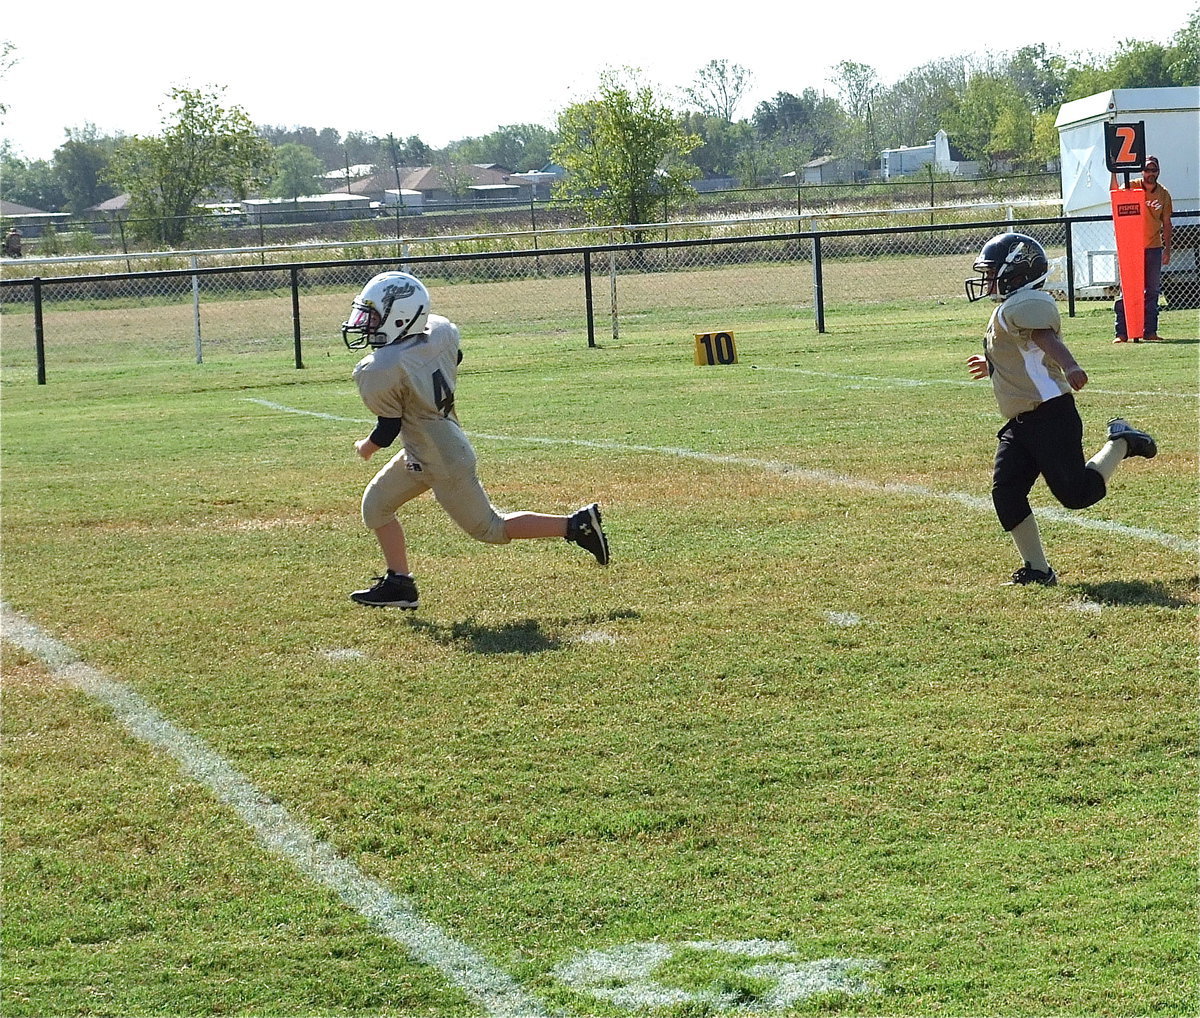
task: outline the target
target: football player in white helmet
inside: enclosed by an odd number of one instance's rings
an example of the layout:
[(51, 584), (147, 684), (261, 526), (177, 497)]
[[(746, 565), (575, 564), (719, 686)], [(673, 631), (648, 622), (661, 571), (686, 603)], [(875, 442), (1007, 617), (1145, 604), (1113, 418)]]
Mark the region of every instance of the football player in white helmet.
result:
[(362, 520), (378, 539), (386, 567), (372, 587), (351, 593), (350, 598), (361, 605), (416, 609), (419, 595), (409, 565), (406, 538), (395, 511), (411, 499), (430, 489), (441, 506), (468, 535), (483, 542), (501, 544), (517, 539), (561, 537), (591, 553), (600, 565), (608, 565), (609, 549), (598, 506), (595, 502), (567, 516), (526, 512), (498, 513), (477, 478), (475, 453), (456, 417), (454, 401), (458, 366), (462, 359), (459, 330), (450, 320), (430, 312), (429, 292), (417, 278), (404, 272), (384, 272), (372, 278), (354, 300), (350, 317), (342, 326), (343, 339), (350, 349), (372, 349), (354, 368), (353, 376), (362, 399), (378, 420), (370, 435), (353, 443), (357, 455), (365, 461), (400, 437), (404, 446), (375, 476), (362, 494)]
[(1106, 444), (1086, 463), (1082, 451), (1083, 427), (1073, 396), (1089, 379), (1061, 338), (1061, 320), (1054, 298), (1042, 289), (1050, 267), (1043, 247), (1029, 235), (1009, 232), (994, 237), (984, 245), (972, 268), (979, 274), (965, 283), (970, 302), (990, 295), (997, 303), (986, 330), (984, 353), (968, 358), (968, 371), (975, 380), (990, 376), (999, 410), (1008, 421), (998, 433), (999, 445), (995, 456), (992, 492), (993, 503), (1002, 528), (1010, 533), (1024, 564), (1013, 573), (1010, 584), (1055, 586), (1057, 577), (1047, 560), (1027, 495), (1041, 475), (1055, 498), (1069, 509), (1090, 507), (1105, 496), (1108, 482), (1126, 456), (1155, 457), (1157, 450), (1154, 438), (1117, 417), (1109, 422)]

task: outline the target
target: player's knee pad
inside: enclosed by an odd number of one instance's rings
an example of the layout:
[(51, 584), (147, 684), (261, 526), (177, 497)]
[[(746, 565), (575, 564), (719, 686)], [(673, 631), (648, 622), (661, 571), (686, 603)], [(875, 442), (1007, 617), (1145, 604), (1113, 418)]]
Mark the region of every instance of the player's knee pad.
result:
[(463, 527), (466, 533), (475, 540), (485, 543), (498, 545), (509, 543), (510, 539), (505, 531), (504, 518), (493, 511), (490, 516), (471, 523)]
[(368, 485), (362, 497), (361, 506), (361, 515), (364, 525), (371, 530), (375, 530), (396, 519), (395, 507), (385, 502), (376, 486)]

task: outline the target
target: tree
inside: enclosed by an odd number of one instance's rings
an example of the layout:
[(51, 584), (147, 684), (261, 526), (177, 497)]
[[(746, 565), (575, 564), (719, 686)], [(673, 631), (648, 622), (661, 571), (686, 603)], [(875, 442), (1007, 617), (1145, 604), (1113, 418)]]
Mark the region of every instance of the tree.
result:
[(721, 177), (730, 177), (738, 175), (739, 156), (743, 148), (753, 143), (753, 126), (747, 121), (732, 123), (724, 119), (699, 113), (686, 113), (682, 119), (682, 127), (686, 133), (696, 135), (701, 142), (691, 155), (692, 161), (703, 174)]
[(1176, 82), (1172, 70), (1172, 51), (1167, 47), (1156, 43), (1132, 40), (1127, 40), (1119, 44), (1106, 70), (1112, 83), (1106, 87), (1117, 88), (1143, 88), (1168, 87), (1186, 82)]
[(831, 153), (843, 133), (845, 117), (837, 102), (809, 87), (799, 96), (785, 92), (777, 93), (773, 99), (759, 103), (752, 118), (757, 136), (766, 143), (766, 152), (771, 153), (778, 169), (796, 170), (815, 157)]
[(841, 96), (842, 104), (849, 122), (846, 147), (850, 154), (871, 162), (877, 157), (880, 147), (874, 123), (874, 106), (882, 91), (875, 70), (869, 66), (844, 59), (835, 67), (832, 81)]
[(351, 131), (346, 134), (343, 143), (338, 168), (354, 165), (372, 165), (378, 169), (392, 165), (390, 152), (387, 138), (381, 139), (374, 135), (358, 131)]
[(3, 182), (3, 193), (6, 200), (32, 208), (48, 211), (61, 211), (67, 202), (52, 163), (46, 160), (25, 161), (13, 155), (6, 140), (0, 148), (0, 178)]
[(1034, 122), (1033, 139), (1033, 158), (1039, 166), (1050, 167), (1061, 157), (1060, 135), (1056, 125), (1056, 111), (1045, 111), (1036, 115)]
[(972, 76), (964, 91), (961, 103), (948, 117), (947, 131), (969, 158), (990, 161), (996, 159), (1026, 159), (1031, 155), (1033, 146), (1033, 115), (1025, 98), (1006, 74), (981, 73)]
[(1195, 84), (1195, 78), (1177, 80), (1177, 72), (1189, 70), (1186, 54), (1187, 28), (1176, 37), (1185, 40), (1185, 48), (1163, 46), (1156, 43), (1133, 40), (1122, 41), (1108, 58), (1097, 63), (1083, 63), (1068, 70), (1064, 99), (1068, 100), (1081, 98), (1111, 89), (1161, 87)]
[(882, 93), (875, 104), (877, 140), (882, 148), (924, 145), (941, 129), (946, 127), (948, 113), (958, 104), (967, 80), (967, 60), (962, 56), (941, 59), (919, 66)]
[(275, 149), (275, 163), (277, 172), (271, 184), (270, 192), (272, 196), (294, 200), (303, 195), (311, 195), (320, 192), (320, 177), (325, 166), (312, 150), (301, 144), (287, 143)]
[(712, 60), (698, 71), (694, 85), (684, 90), (684, 98), (703, 115), (720, 119), (732, 123), (736, 110), (753, 81), (753, 73), (745, 67), (722, 60)]
[(744, 187), (752, 187), (768, 181), (778, 172), (778, 168), (771, 162), (770, 155), (764, 146), (752, 135), (738, 151), (733, 173)]
[(68, 210), (79, 213), (114, 196), (117, 192), (106, 176), (111, 158), (119, 139), (101, 138), (93, 124), (87, 124), (83, 129), (67, 129), (67, 140), (53, 154), (54, 171), (65, 195)]
[(1027, 159), (1033, 151), (1034, 139), (1034, 118), (1028, 108), (1016, 103), (1009, 103), (999, 109), (988, 140), (987, 151), (989, 158), (993, 160), (1002, 159), (1013, 161)]
[(1048, 51), (1043, 43), (1022, 47), (1010, 58), (1004, 71), (1027, 101), (1031, 110), (1036, 113), (1058, 108), (1062, 104), (1066, 81), (1065, 76), (1066, 60)]
[(700, 139), (683, 131), (678, 114), (658, 100), (650, 86), (636, 80), (636, 72), (626, 72), (628, 80), (609, 70), (602, 75), (597, 98), (568, 106), (558, 117), (559, 142), (552, 156), (568, 173), (555, 187), (555, 194), (579, 200), (592, 222), (637, 224), (655, 221), (665, 202), (694, 194), (689, 182), (697, 171), (687, 160)]
[(374, 160), (376, 167), (389, 166), (430, 166), (436, 161), (436, 153), (432, 148), (415, 135), (399, 141), (390, 134), (379, 141), (379, 156)]
[(474, 185), (474, 178), (463, 163), (450, 159), (446, 159), (438, 167), (442, 182), (454, 202), (460, 202), (469, 195), (469, 189)]
[(180, 243), (187, 236), (188, 218), (204, 199), (241, 198), (270, 171), (272, 155), (269, 143), (258, 135), (247, 113), (239, 107), (224, 108), (219, 95), (186, 88), (173, 88), (169, 97), (177, 106), (173, 114), (164, 118), (161, 137), (131, 137), (116, 149), (109, 171), (114, 185), (130, 194), (130, 221), (144, 225), (143, 231), (169, 245)]
[[(7, 40), (0, 40), (0, 79), (3, 79), (11, 68), (20, 59), (15, 55), (16, 47), (12, 42)], [(0, 123), (2, 123), (8, 112), (8, 103), (0, 100)]]
[(550, 154), (555, 140), (552, 130), (541, 126), (530, 124), (515, 124), (501, 127), (484, 137), (463, 139), (452, 143), (448, 148), (449, 155), (454, 159), (467, 163), (495, 163), (517, 172), (539, 170), (550, 161)]
[(1171, 70), (1176, 85), (1184, 85), (1200, 81), (1200, 4), (1188, 16), (1187, 23), (1177, 32), (1172, 41), (1173, 51)]
[(344, 169), (343, 159), (344, 151), (340, 135), (334, 128), (327, 127), (319, 130), (311, 127), (301, 126), (289, 128), (259, 125), (257, 129), (259, 134), (269, 142), (276, 150), (289, 143), (305, 146), (321, 161), (325, 171)]
[(759, 136), (764, 139), (778, 139), (785, 136), (790, 142), (799, 144), (808, 139), (812, 153), (817, 154), (826, 151), (836, 136), (841, 112), (836, 103), (809, 88), (799, 96), (785, 92), (777, 93), (773, 99), (760, 102), (753, 113), (752, 121)]

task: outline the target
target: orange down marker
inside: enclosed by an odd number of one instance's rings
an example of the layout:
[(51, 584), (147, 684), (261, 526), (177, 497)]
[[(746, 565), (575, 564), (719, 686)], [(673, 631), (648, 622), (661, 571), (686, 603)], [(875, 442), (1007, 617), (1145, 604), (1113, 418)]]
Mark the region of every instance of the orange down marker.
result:
[(1127, 338), (1134, 339), (1143, 337), (1145, 305), (1144, 289), (1145, 285), (1145, 244), (1143, 218), (1145, 214), (1145, 193), (1139, 189), (1119, 189), (1111, 191), (1112, 208), (1122, 297), (1124, 308)]

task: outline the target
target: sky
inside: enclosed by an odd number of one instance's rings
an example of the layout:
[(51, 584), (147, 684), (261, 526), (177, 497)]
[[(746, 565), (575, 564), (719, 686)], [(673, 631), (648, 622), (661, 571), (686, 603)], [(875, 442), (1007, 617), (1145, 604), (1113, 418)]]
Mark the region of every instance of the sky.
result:
[[(21, 159), (49, 159), (71, 129), (94, 125), (101, 134), (160, 134), (172, 87), (223, 89), (222, 105), (242, 107), (255, 124), (419, 138), (434, 148), (508, 125), (530, 123), (552, 128), (563, 107), (593, 97), (604, 70), (631, 67), (666, 101), (673, 102), (711, 60), (725, 60), (751, 70), (752, 84), (735, 116), (748, 118), (756, 105), (782, 92), (801, 93), (808, 87), (834, 96), (833, 69), (844, 59), (868, 65), (887, 86), (917, 67), (945, 57), (1009, 52), (1037, 42), (1064, 56), (1111, 54), (1121, 38), (1168, 43), (1198, 0), (1155, 0), (1152, 17), (1133, 17), (1115, 28), (1109, 6), (1063, 0), (1044, 6), (935, 0), (812, 4), (804, 6), (759, 0), (691, 0), (680, 5), (659, 0), (614, 0), (586, 5), (468, 0), (407, 10), (402, 4), (359, 4), (345, 10), (303, 13), (303, 5), (221, 0), (174, 8), (182, 19), (170, 28), (161, 2), (113, 0), (101, 5), (65, 0), (48, 9), (34, 3), (8, 3), (0, 23), (0, 40), (14, 44), (15, 63), (0, 77), (0, 102), (8, 106), (0, 132)], [(1141, 27), (1153, 21), (1161, 35)]]

